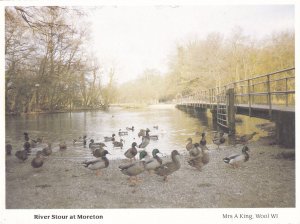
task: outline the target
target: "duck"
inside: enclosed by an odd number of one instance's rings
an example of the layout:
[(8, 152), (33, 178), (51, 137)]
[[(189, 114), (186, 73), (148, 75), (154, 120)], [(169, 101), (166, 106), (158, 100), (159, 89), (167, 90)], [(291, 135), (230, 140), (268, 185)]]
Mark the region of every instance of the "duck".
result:
[(139, 138), (145, 136), (146, 134), (146, 130), (144, 129), (140, 129), (139, 134), (138, 132), (138, 136)]
[(217, 136), (214, 137), (213, 141), (214, 145), (215, 143), (218, 147), (219, 150), (219, 146), (224, 143), (225, 143), (224, 132), (220, 132), (219, 135), (219, 137)]
[(6, 143), (6, 155), (10, 156), (12, 151), (12, 145), (8, 143), (7, 145)]
[(122, 149), (123, 148), (123, 144), (124, 140), (122, 139), (120, 139), (120, 142), (116, 141), (113, 141), (113, 147), (116, 148), (121, 148)]
[(67, 149), (67, 144), (63, 141), (62, 140), (59, 144), (59, 150), (61, 150), (62, 151)]
[(77, 138), (79, 139), (73, 139), (73, 145), (77, 144), (80, 145), (86, 146), (86, 142), (87, 136), (85, 135), (82, 137)]
[(47, 147), (43, 148), (42, 150), (43, 156), (48, 156), (52, 154), (52, 150), (51, 143), (48, 143)]
[(158, 135), (151, 135), (149, 136), (151, 140), (156, 140), (154, 141), (158, 140)]
[(39, 168), (43, 166), (44, 161), (43, 152), (41, 151), (37, 151), (36, 156), (36, 157), (32, 159), (31, 164), (32, 167), (35, 168)]
[(200, 146), (200, 144), (196, 143), (193, 145), (193, 148), (189, 150), (189, 153), (190, 157), (198, 157), (202, 156), (200, 157), (204, 156), (202, 154), (202, 150)]
[(92, 160), (88, 161), (84, 161), (83, 163), (84, 167), (85, 167), (92, 170), (96, 170), (96, 175), (98, 176), (101, 169), (104, 169), (108, 167), (109, 165), (109, 161), (106, 156), (107, 154), (111, 154), (106, 150), (104, 150), (103, 153), (103, 155), (99, 158)]
[(24, 150), (26, 150), (29, 154), (31, 151), (31, 145), (27, 140), (23, 145)]
[(145, 165), (145, 169), (150, 173), (150, 172), (155, 170), (157, 168), (163, 164), (163, 161), (162, 160), (157, 154), (161, 152), (159, 150), (155, 148), (154, 150), (153, 148), (152, 155), (154, 157), (146, 161)]
[(142, 148), (146, 148), (147, 146), (150, 142), (150, 138), (149, 134), (150, 130), (148, 129), (146, 129), (146, 132), (145, 136), (142, 137), (142, 141), (140, 145), (137, 147)]
[(98, 143), (94, 142), (94, 139), (90, 139), (89, 148), (96, 147), (106, 147), (105, 143), (100, 142)]
[(128, 131), (122, 131), (120, 128), (118, 134), (119, 136), (123, 136), (128, 135)]
[(24, 134), (24, 139), (26, 142), (30, 140), (29, 135), (27, 132), (22, 133)]
[(101, 147), (97, 148), (92, 150), (94, 151), (92, 153), (94, 157), (98, 158), (103, 156), (104, 154), (105, 149)]
[(248, 153), (247, 152), (251, 150), (247, 147), (249, 146), (243, 146), (242, 150), (242, 154), (236, 154), (223, 158), (223, 161), (228, 164), (229, 164), (234, 168), (238, 168), (243, 162), (247, 162), (248, 161), (250, 157)]
[(27, 150), (19, 150), (17, 151), (16, 151), (15, 155), (18, 159), (23, 161), (23, 162), (28, 159), (28, 154)]
[(189, 161), (188, 159), (188, 164), (193, 167), (201, 171), (202, 167), (207, 164), (209, 163), (209, 155), (208, 148), (206, 146), (202, 146), (201, 148), (200, 146), (201, 151), (198, 155), (194, 156), (190, 156)]
[(239, 137), (237, 137), (236, 142), (236, 143), (240, 143), (244, 144), (244, 145), (248, 143), (248, 141), (250, 141), (257, 133), (258, 132), (254, 132), (250, 134), (246, 134)]
[(204, 131), (201, 135), (200, 145), (202, 146), (206, 146), (206, 135)]
[(158, 125), (156, 125), (152, 127), (155, 129), (158, 130)]
[(126, 130), (130, 131), (134, 131), (134, 126), (130, 127), (126, 127)]
[(167, 179), (168, 175), (169, 175), (180, 169), (180, 167), (181, 165), (179, 160), (178, 157), (180, 155), (177, 150), (173, 150), (171, 154), (172, 161), (170, 162), (165, 163), (158, 167), (154, 170), (157, 175), (162, 176), (164, 177), (163, 181), (167, 181)]
[(132, 147), (130, 148), (124, 153), (125, 157), (131, 160), (134, 159), (135, 161), (135, 157), (137, 154), (138, 153), (136, 148), (137, 144), (138, 143), (134, 142), (132, 143)]
[(207, 146), (203, 146), (201, 147), (202, 151), (202, 161), (204, 165), (208, 164), (210, 160), (209, 151), (208, 147)]
[(36, 140), (32, 139), (30, 139), (30, 142), (31, 148), (34, 148), (38, 146), (38, 144), (42, 143), (44, 138), (45, 137), (38, 137)]
[(188, 142), (186, 146), (187, 151), (190, 151), (194, 146), (195, 145), (191, 142), (193, 141), (192, 138), (188, 138), (187, 141)]
[(115, 139), (115, 134), (112, 134), (112, 137), (104, 137), (104, 141), (106, 142), (110, 141), (114, 141)]
[(134, 177), (135, 177), (135, 185), (137, 181), (137, 175), (141, 174), (145, 169), (145, 158), (144, 158), (147, 154), (147, 152), (143, 150), (139, 153), (139, 160), (133, 163), (129, 164), (121, 164), (119, 167), (120, 171), (125, 175), (127, 175), (131, 178), (129, 178), (130, 182), (132, 182)]

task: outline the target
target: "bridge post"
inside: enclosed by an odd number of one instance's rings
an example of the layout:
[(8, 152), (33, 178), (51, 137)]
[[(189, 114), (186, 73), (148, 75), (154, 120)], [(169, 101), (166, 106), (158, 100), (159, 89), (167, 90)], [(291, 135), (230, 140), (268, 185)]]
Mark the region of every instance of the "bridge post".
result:
[(273, 117), (273, 120), (275, 120), (276, 128), (276, 138), (277, 144), (292, 148), (295, 147), (295, 113), (281, 111), (276, 113), (275, 113)]
[(235, 112), (234, 97), (235, 99), (234, 92), (234, 88), (229, 88), (226, 93), (227, 97), (227, 122), (229, 134), (231, 134), (235, 133)]

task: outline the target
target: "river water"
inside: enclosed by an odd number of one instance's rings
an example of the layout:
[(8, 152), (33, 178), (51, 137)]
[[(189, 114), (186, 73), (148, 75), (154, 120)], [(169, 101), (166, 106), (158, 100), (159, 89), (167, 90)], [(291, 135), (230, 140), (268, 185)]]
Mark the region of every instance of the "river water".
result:
[[(128, 131), (129, 135), (120, 137), (125, 141), (123, 149), (118, 148), (114, 148), (111, 142), (105, 143), (110, 154), (108, 159), (117, 159), (124, 158), (124, 152), (131, 147), (132, 142), (141, 143), (141, 139), (137, 135), (140, 129), (150, 128), (150, 135), (158, 135), (159, 141), (150, 141), (146, 151), (151, 152), (153, 148), (158, 148), (164, 155), (168, 155), (175, 149), (182, 153), (186, 153), (185, 147), (187, 138), (191, 137), (194, 142), (199, 142), (201, 137), (197, 132), (205, 131), (207, 135), (208, 148), (212, 149), (217, 148), (211, 144), (213, 133), (216, 129), (212, 124), (211, 114), (208, 112), (197, 118), (175, 108), (175, 105), (154, 105), (147, 108), (139, 109), (126, 109), (119, 107), (112, 107), (108, 112), (100, 111), (78, 112), (16, 116), (10, 116), (6, 117), (6, 142), (12, 143), (13, 149), (13, 155), (16, 150), (21, 150), (24, 142), (24, 132), (28, 132), (30, 137), (34, 139), (40, 136), (44, 136), (47, 141), (52, 143), (53, 152), (59, 151), (58, 145), (60, 141), (65, 141), (68, 146), (67, 153), (56, 157), (60, 159), (80, 160), (93, 158), (90, 149), (81, 145), (73, 145), (72, 140), (80, 136), (87, 135), (88, 141), (92, 138), (97, 142), (104, 142), (104, 136), (110, 136), (115, 132), (117, 142), (120, 138), (118, 134), (119, 129), (126, 131), (126, 127), (135, 127), (135, 131)], [(264, 120), (242, 116), (243, 123), (236, 123), (237, 134), (247, 134), (255, 131), (260, 133), (255, 138), (268, 135), (267, 133), (257, 128), (257, 124), (269, 122)], [(33, 153), (43, 148), (46, 144), (42, 144), (33, 150)], [(158, 125), (158, 130), (152, 127)]]

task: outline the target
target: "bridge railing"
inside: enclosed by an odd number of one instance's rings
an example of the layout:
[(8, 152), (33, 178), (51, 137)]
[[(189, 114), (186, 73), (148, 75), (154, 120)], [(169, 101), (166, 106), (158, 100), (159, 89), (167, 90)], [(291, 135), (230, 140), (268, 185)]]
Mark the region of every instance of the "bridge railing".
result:
[(195, 104), (206, 104), (211, 107), (221, 101), (220, 99), (225, 96), (226, 91), (231, 88), (235, 89), (234, 90), (234, 98), (235, 96), (234, 105), (244, 105), (249, 107), (251, 111), (251, 107), (259, 105), (268, 106), (271, 114), (272, 107), (289, 107), (287, 106), (295, 107), (295, 67), (286, 69), (262, 75), (247, 79), (234, 82), (221, 87), (212, 88), (207, 90), (200, 90), (193, 94), (185, 96), (179, 99), (179, 104), (187, 104), (191, 103)]

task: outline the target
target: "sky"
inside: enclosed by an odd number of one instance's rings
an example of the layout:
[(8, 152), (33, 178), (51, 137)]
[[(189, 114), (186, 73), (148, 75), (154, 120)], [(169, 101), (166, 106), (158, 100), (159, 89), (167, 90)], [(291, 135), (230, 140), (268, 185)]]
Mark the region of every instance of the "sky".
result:
[(119, 84), (136, 78), (143, 73), (144, 69), (157, 69), (163, 74), (168, 71), (168, 57), (175, 52), (176, 45), (193, 38), (205, 38), (210, 32), (218, 32), (224, 35), (225, 39), (234, 28), (238, 26), (242, 28), (245, 34), (258, 39), (276, 32), (294, 29), (294, 7), (290, 5), (230, 5), (201, 5), (189, 6), (106, 6), (94, 8), (89, 13), (89, 20), (91, 24), (92, 50), (99, 59), (107, 68), (112, 66), (116, 68), (116, 78)]

